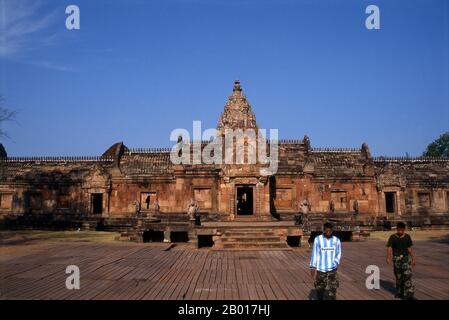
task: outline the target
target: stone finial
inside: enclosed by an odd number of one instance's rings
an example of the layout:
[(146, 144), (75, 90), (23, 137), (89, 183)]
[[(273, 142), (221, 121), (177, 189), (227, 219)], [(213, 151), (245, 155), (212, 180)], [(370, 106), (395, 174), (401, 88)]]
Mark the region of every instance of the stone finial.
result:
[(366, 159), (370, 159), (371, 157), (371, 156), (368, 145), (365, 143), (363, 143), (362, 146), (361, 151), (363, 155), (365, 158)]
[(304, 135), (303, 142), (307, 149), (308, 150), (312, 149), (311, 148), (310, 138), (306, 135)]
[(236, 91), (240, 92), (242, 91), (241, 87), (240, 82), (239, 80), (235, 80), (234, 83), (233, 91), (236, 92)]
[(249, 103), (242, 91), (239, 80), (235, 80), (234, 85), (233, 92), (231, 96), (229, 96), (228, 100), (218, 122), (217, 128), (221, 133), (226, 129), (258, 129), (255, 116)]

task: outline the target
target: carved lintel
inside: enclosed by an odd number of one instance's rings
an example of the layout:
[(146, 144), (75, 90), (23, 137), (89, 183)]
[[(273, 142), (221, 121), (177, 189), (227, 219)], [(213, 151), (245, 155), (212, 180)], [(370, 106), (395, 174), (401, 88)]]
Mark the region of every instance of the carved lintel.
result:
[(263, 176), (259, 178), (259, 183), (262, 185), (266, 185), (267, 181), (268, 183), (268, 178), (267, 176)]
[(233, 183), (237, 185), (255, 185), (257, 184), (259, 180), (257, 178), (253, 177), (237, 177), (233, 179)]

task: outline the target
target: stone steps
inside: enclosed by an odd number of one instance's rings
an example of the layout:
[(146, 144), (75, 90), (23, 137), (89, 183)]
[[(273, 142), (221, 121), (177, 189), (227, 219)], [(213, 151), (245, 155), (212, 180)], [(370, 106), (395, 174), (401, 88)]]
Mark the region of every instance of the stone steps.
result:
[(226, 243), (233, 242), (277, 242), (279, 241), (279, 237), (275, 236), (261, 236), (257, 237), (251, 236), (237, 236), (233, 237), (226, 237), (221, 240)]
[(282, 241), (272, 228), (252, 227), (244, 226), (246, 227), (228, 229), (224, 230), (220, 239), (215, 242), (213, 250), (229, 250), (233, 251), (244, 250), (292, 250), (285, 241)]
[(249, 250), (247, 249), (260, 250), (280, 249), (287, 250), (293, 250), (284, 242), (279, 241), (277, 242), (226, 242), (222, 243), (222, 247), (220, 248), (214, 248), (217, 250), (222, 250), (231, 249), (235, 250), (244, 249)]
[(275, 236), (274, 232), (268, 232), (262, 231), (252, 232), (236, 231), (234, 232), (226, 232), (223, 234), (227, 237), (239, 237), (243, 236), (258, 237), (271, 236)]

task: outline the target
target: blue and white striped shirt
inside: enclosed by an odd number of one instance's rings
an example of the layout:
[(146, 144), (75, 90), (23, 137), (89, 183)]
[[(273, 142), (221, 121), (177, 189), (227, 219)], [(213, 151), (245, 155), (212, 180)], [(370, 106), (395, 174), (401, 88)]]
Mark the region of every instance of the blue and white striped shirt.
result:
[(340, 263), (341, 255), (341, 242), (335, 235), (328, 239), (323, 235), (318, 235), (314, 240), (313, 249), (310, 263), (310, 267), (322, 272), (326, 272), (331, 271), (337, 268)]

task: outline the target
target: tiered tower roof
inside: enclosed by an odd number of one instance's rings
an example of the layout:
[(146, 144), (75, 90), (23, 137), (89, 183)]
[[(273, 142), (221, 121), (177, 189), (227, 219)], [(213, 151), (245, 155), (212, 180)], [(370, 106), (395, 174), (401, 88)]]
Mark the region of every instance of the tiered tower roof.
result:
[(253, 112), (250, 104), (245, 96), (242, 91), (239, 79), (234, 82), (233, 92), (231, 96), (229, 96), (228, 100), (221, 115), (217, 126), (217, 130), (223, 134), (225, 129), (252, 129), (257, 130), (258, 127), (255, 116)]

